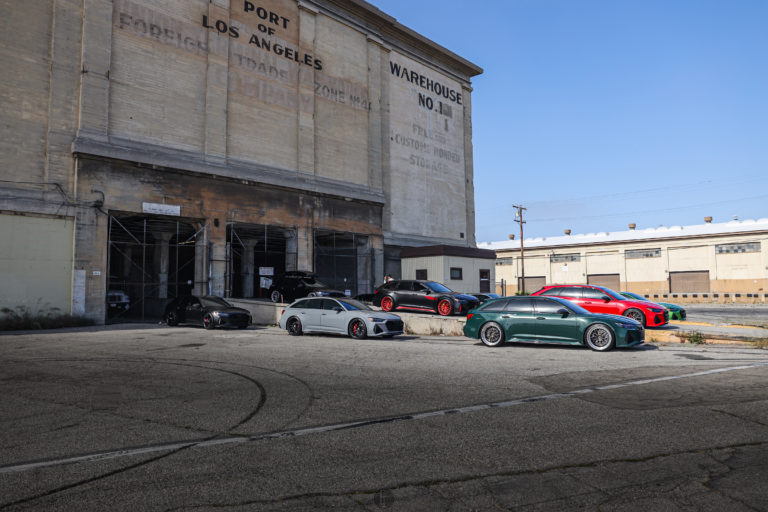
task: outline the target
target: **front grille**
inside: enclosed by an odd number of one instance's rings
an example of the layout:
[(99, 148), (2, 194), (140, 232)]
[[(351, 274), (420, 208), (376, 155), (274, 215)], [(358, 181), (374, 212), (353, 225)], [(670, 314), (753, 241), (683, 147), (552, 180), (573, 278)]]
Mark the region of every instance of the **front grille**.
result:
[(384, 323), (389, 331), (402, 331), (403, 329), (404, 324), (402, 320), (389, 320)]

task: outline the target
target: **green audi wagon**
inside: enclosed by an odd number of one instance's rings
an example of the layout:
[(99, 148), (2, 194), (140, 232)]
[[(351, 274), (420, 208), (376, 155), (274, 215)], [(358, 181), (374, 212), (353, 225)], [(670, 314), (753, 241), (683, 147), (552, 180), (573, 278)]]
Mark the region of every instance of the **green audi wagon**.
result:
[(616, 315), (591, 313), (583, 308), (564, 299), (553, 297), (505, 297), (488, 301), (468, 313), (464, 333), (467, 337), (479, 339), (487, 346), (494, 347), (507, 342), (546, 343), (585, 345), (595, 351), (606, 351), (616, 347), (629, 347), (644, 343), (644, 330), (642, 324), (630, 318)]

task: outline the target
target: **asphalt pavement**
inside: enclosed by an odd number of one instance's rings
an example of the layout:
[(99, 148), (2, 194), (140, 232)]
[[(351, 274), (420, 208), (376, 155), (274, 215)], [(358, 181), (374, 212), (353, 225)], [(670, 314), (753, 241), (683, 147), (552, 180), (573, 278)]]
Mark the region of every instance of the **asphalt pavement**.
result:
[(291, 337), (276, 328), (224, 331), (141, 325), (126, 327), (0, 335), (2, 393), (0, 403), (0, 510), (386, 510), (719, 510), (768, 510), (768, 351), (739, 347), (646, 345), (599, 354), (580, 347), (512, 345), (491, 349), (466, 338), (402, 336), (389, 340), (356, 340), (334, 336)]

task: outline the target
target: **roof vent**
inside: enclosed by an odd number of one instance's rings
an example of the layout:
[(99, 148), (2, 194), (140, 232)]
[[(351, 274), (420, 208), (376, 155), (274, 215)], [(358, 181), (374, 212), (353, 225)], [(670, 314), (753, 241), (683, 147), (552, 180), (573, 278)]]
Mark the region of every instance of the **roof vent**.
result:
[(515, 238), (515, 234), (510, 234), (508, 235), (510, 240), (514, 240)]
[(628, 226), (630, 230), (635, 230), (636, 228), (636, 224), (634, 223), (630, 223)]
[(565, 235), (566, 235), (570, 236), (571, 234), (571, 229), (565, 229), (564, 231)]
[(704, 218), (705, 223), (709, 223), (708, 224), (712, 223), (712, 219), (714, 219), (710, 216), (708, 216)]

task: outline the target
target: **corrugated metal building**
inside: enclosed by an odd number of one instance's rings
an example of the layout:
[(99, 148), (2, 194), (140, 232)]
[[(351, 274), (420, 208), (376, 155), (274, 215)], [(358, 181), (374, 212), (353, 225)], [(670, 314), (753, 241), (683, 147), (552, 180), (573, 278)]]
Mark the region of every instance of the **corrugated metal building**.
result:
[(765, 302), (768, 297), (768, 219), (712, 223), (708, 217), (704, 224), (653, 228), (637, 230), (633, 224), (628, 231), (570, 235), (525, 239), (523, 243), (524, 261), (521, 266), (519, 240), (483, 243), (477, 247), (496, 251), (496, 281), (499, 292), (514, 293), (523, 288), (522, 271), (524, 266), (526, 292), (536, 291), (545, 284), (598, 284), (617, 290), (634, 292), (655, 299), (678, 299), (682, 301), (728, 301)]
[(274, 274), (287, 270), (314, 270), (322, 279), (357, 293), (369, 291), (387, 272), (398, 274), (402, 247), (441, 244), (471, 247), (475, 245), (471, 117), (471, 78), (483, 70), (401, 24), (362, 0), (44, 0), (22, 2), (2, 1), (0, 76), (2, 174), (0, 178), (0, 233), (6, 242), (0, 250), (0, 306), (79, 313), (104, 321), (108, 289), (130, 294), (132, 315), (153, 318), (170, 297), (189, 292), (245, 297), (262, 296)]

